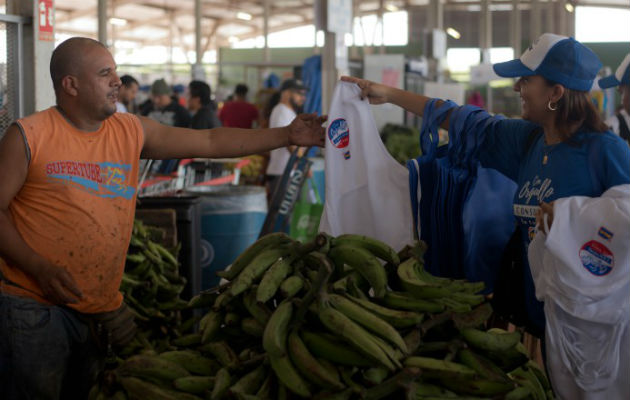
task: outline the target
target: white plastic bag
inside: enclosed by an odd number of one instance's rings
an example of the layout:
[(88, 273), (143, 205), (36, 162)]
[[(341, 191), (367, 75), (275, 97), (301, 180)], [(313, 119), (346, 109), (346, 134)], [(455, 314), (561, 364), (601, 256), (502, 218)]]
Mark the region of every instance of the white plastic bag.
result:
[(560, 399), (630, 399), (630, 352), (629, 331), (630, 309), (630, 214), (630, 185), (622, 185), (610, 189), (599, 198), (573, 197), (556, 200), (554, 207), (554, 221), (548, 233), (538, 232), (530, 244), (528, 257), (538, 299), (545, 302), (547, 361), (554, 390)]
[(373, 118), (368, 101), (360, 99), (360, 90), (355, 83), (339, 82), (335, 89), (328, 116), (325, 167), (325, 206), (319, 229), (332, 235), (338, 235), (347, 233), (362, 234), (380, 239), (397, 250), (413, 242), (413, 219), (411, 212), (408, 171), (391, 156), (383, 144)]

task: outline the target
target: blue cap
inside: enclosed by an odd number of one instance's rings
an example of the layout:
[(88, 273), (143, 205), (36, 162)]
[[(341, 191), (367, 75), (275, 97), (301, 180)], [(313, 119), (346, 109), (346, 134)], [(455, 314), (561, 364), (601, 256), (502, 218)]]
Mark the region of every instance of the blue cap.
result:
[(626, 55), (626, 56), (617, 69), (615, 73), (609, 76), (603, 78), (598, 81), (600, 88), (608, 88), (620, 85), (630, 85), (630, 53)]
[(602, 65), (597, 56), (588, 48), (570, 37), (546, 33), (536, 40), (518, 59), (493, 65), (494, 70), (497, 75), (504, 77), (514, 77), (540, 75), (551, 81), (562, 85), (567, 88), (580, 91), (589, 91), (592, 86), (598, 72)]

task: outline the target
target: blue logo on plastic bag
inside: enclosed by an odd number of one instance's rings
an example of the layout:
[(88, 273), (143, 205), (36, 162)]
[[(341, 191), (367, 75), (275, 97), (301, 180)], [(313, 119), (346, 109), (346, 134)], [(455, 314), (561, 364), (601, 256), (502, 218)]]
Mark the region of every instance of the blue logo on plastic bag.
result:
[(337, 148), (341, 149), (347, 147), (349, 143), (349, 128), (346, 120), (342, 118), (338, 118), (331, 122), (328, 128), (328, 137), (332, 144)]
[(607, 247), (597, 241), (591, 240), (582, 246), (579, 252), (580, 259), (584, 267), (592, 274), (598, 276), (603, 276), (608, 274), (613, 269), (614, 263), (614, 255)]

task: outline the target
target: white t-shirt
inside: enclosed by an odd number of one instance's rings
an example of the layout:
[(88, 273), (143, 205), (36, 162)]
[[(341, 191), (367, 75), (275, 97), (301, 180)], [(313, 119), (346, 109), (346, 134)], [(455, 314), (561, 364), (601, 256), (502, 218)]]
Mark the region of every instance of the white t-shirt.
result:
[[(283, 174), (290, 157), (290, 152), (285, 146), (277, 149), (272, 150), (270, 156), (270, 160), (266, 171), (267, 175), (274, 175), (278, 176)], [(297, 115), (293, 109), (282, 103), (278, 103), (273, 109), (270, 118), (269, 127), (274, 128), (288, 126)]]
[[(620, 130), (619, 121), (616, 114), (606, 120), (605, 122), (611, 129), (616, 135), (620, 135)], [(625, 120), (626, 124), (630, 127), (630, 116), (626, 110), (622, 109), (619, 114), (622, 115)]]
[(125, 105), (124, 104), (120, 102), (116, 102), (116, 111), (118, 112), (127, 113), (128, 111)]

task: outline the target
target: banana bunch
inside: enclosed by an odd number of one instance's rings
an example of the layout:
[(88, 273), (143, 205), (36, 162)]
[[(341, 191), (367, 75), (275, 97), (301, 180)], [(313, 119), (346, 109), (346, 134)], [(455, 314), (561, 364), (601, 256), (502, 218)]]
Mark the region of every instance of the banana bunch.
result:
[(259, 155), (253, 155), (245, 158), (251, 161), (247, 165), (243, 166), (241, 170), (241, 175), (249, 177), (257, 177), (264, 173), (263, 169), (265, 161), (264, 157)]
[[(179, 311), (187, 307), (188, 302), (181, 299), (180, 294), (186, 285), (186, 279), (178, 274), (179, 265), (177, 258), (179, 248), (170, 251), (151, 239), (158, 229), (146, 226), (141, 221), (135, 220), (125, 267), (120, 289), (126, 302), (134, 313), (143, 336), (159, 349), (166, 349), (169, 345), (169, 338), (181, 336), (181, 317)], [(137, 337), (122, 355), (131, 355), (136, 350), (146, 347)], [(184, 325), (184, 329), (191, 329), (195, 322), (190, 320), (188, 328)]]
[(397, 252), (378, 240), (356, 235), (329, 236), (321, 233), (310, 243), (297, 243), (281, 232), (262, 237), (237, 258), (229, 269), (218, 273), (230, 282), (199, 294), (186, 303), (188, 309), (204, 310), (203, 316), (170, 328), (168, 345), (160, 347), (140, 334), (136, 339), (140, 346), (110, 374), (110, 378), (94, 389), (95, 396), (161, 399), (387, 399), (400, 398), (417, 399), (464, 398), (553, 399), (544, 371), (528, 358), (519, 333), (485, 328), (493, 309), (481, 292), (483, 284), (432, 276), (423, 267), (423, 254), (426, 248), (422, 242)]

